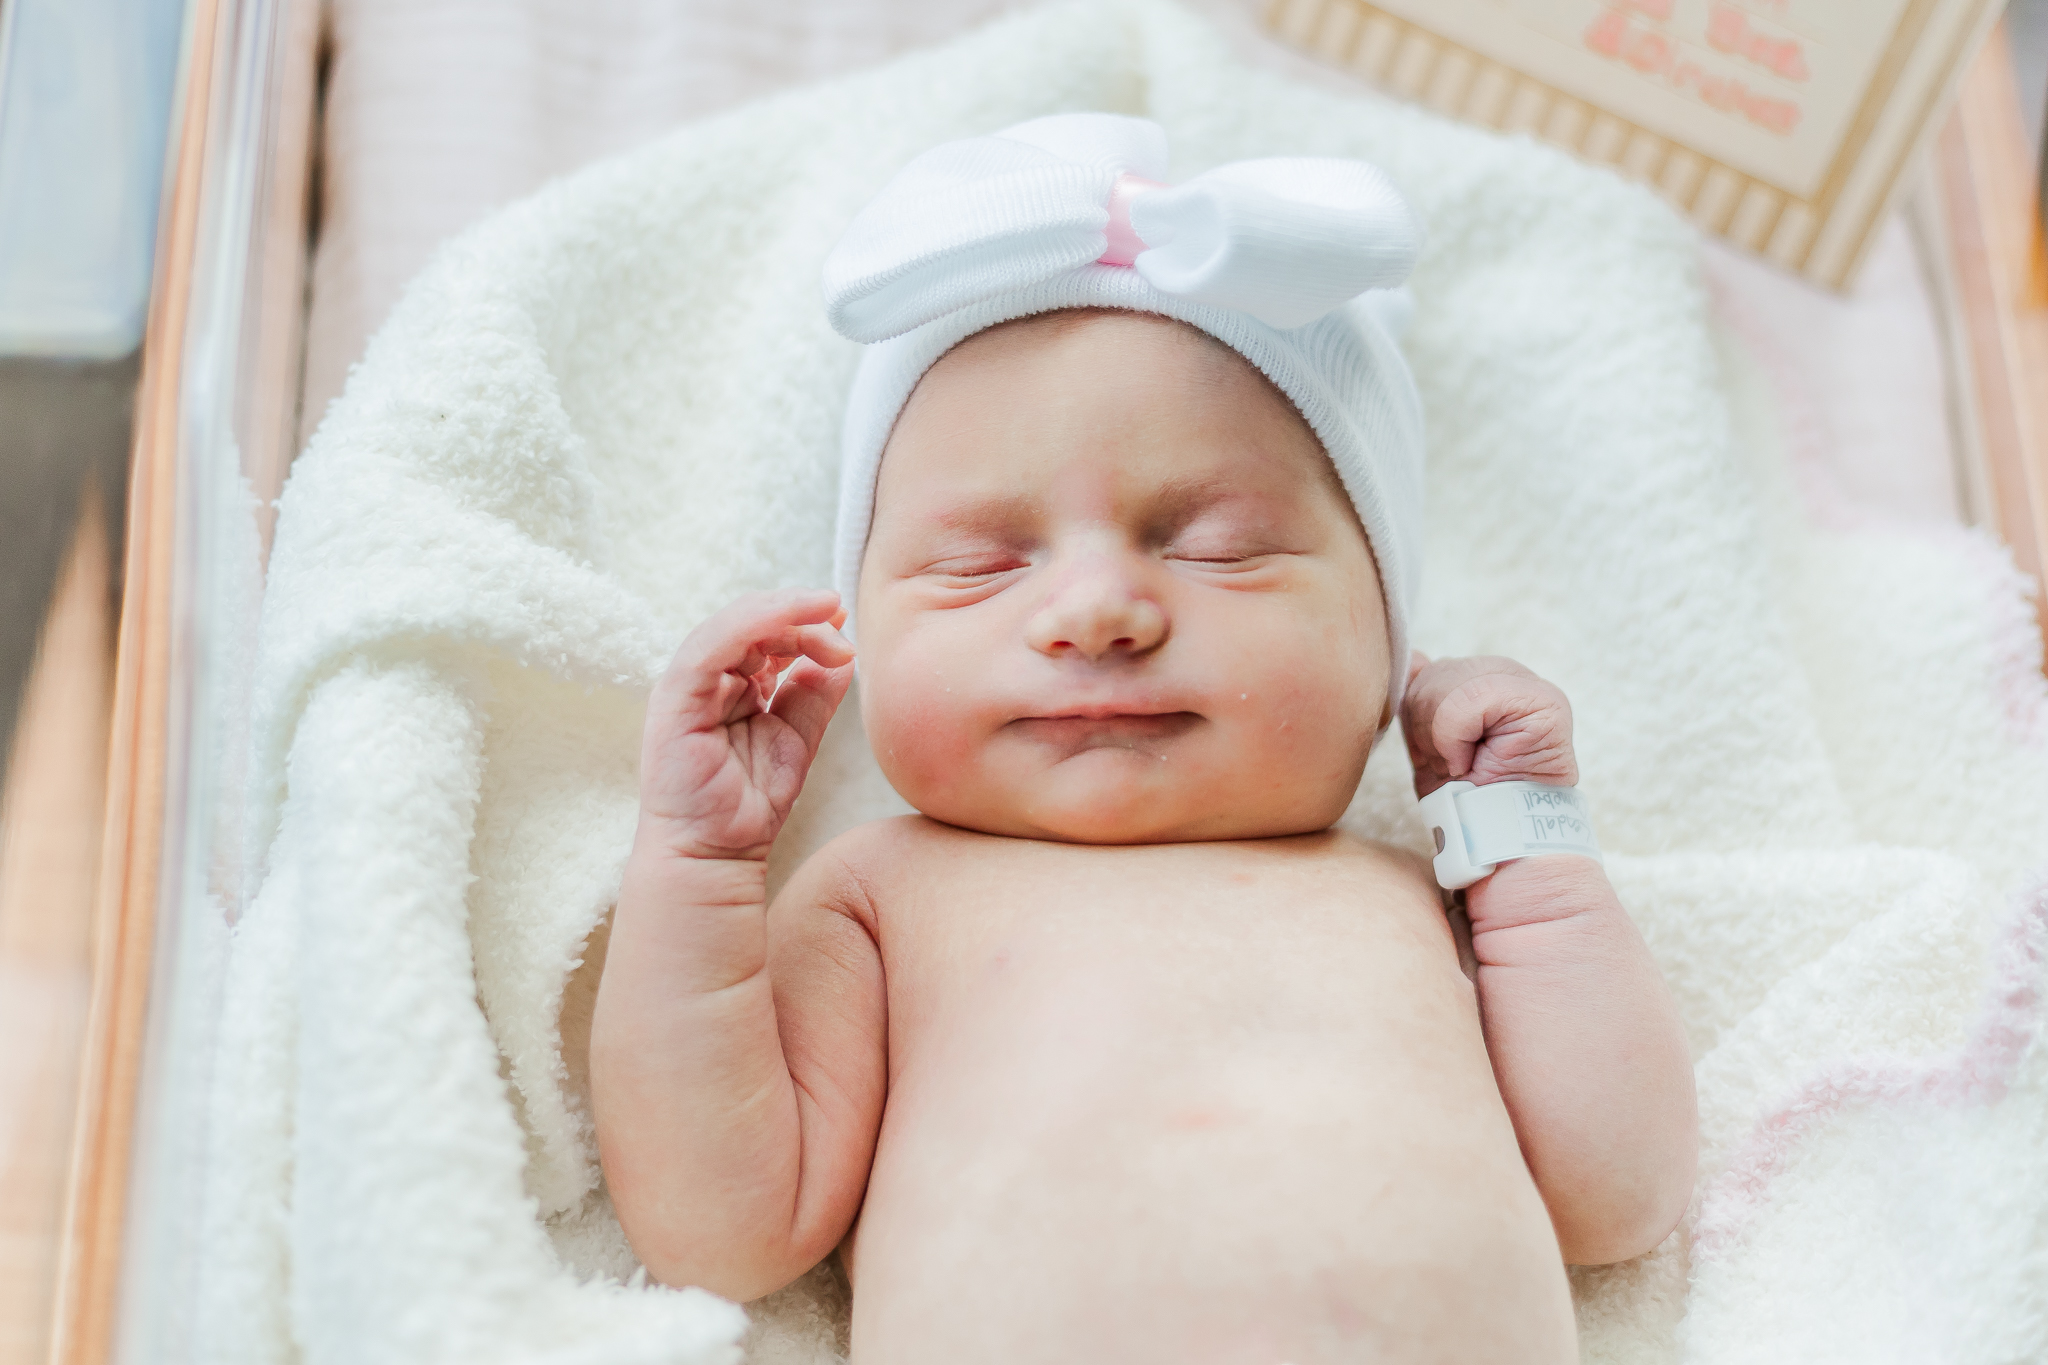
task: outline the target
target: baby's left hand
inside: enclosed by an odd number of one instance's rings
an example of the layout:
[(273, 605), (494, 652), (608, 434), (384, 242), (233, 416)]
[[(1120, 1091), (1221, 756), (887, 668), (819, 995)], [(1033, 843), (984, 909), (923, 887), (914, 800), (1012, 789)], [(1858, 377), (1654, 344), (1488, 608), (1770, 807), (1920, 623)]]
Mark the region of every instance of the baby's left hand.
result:
[(1577, 784), (1577, 769), (1572, 747), (1571, 706), (1561, 690), (1507, 657), (1477, 657), (1432, 661), (1418, 651), (1413, 654), (1401, 717), (1419, 798), (1454, 779), (1482, 785), (1502, 780), (1527, 780), (1567, 786)]

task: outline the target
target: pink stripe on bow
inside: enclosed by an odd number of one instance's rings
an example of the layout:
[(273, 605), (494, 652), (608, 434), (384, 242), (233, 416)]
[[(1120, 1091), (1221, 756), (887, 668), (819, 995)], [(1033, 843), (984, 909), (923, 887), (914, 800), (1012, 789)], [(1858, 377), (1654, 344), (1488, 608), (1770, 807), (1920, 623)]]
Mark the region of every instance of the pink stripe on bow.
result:
[(1131, 266), (1139, 254), (1149, 249), (1131, 225), (1131, 207), (1136, 197), (1151, 190), (1165, 187), (1163, 183), (1125, 172), (1118, 176), (1113, 185), (1107, 207), (1110, 217), (1106, 230), (1107, 248), (1097, 259), (1099, 263), (1117, 266)]

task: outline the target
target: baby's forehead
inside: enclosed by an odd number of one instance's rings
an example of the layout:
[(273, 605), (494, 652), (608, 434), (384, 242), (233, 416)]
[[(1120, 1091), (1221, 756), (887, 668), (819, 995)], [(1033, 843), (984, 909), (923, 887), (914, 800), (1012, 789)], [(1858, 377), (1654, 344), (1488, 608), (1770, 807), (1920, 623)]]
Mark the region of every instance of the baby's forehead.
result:
[(1031, 315), (994, 326), (963, 340), (927, 371), (901, 412), (883, 454), (878, 492), (934, 478), (962, 491), (971, 486), (990, 496), (1043, 485), (1066, 456), (1068, 478), (1114, 475), (1173, 505), (1215, 499), (1223, 492), (1325, 491), (1348, 505), (1349, 497), (1320, 439), (1288, 397), (1237, 350), (1189, 323), (1162, 315), (1109, 308), (1078, 308)]

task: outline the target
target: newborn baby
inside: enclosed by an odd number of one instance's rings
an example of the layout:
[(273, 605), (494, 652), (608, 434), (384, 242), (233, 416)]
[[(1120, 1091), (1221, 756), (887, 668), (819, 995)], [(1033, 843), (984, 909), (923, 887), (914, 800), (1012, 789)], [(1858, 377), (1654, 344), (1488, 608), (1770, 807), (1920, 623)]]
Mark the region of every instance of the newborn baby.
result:
[[(975, 189), (961, 152), (1071, 180), (1096, 209), (1074, 265), (1003, 242), (966, 260), (1019, 259), (1057, 279), (971, 281), (966, 305), (925, 277), (898, 340), (871, 347), (850, 418), (841, 595), (801, 589), (743, 597), (693, 630), (650, 701), (640, 807), (593, 1024), (591, 1082), (603, 1164), (620, 1220), (651, 1275), (746, 1301), (780, 1288), (838, 1249), (854, 1291), (852, 1357), (876, 1365), (978, 1362), (1559, 1362), (1577, 1360), (1565, 1265), (1633, 1258), (1667, 1236), (1690, 1199), (1696, 1138), (1691, 1069), (1667, 990), (1595, 859), (1555, 854), (1502, 863), (1451, 912), (1423, 860), (1333, 829), (1397, 705), (1422, 793), (1449, 781), (1575, 783), (1569, 707), (1560, 691), (1503, 658), (1430, 662), (1405, 650), (1417, 505), (1378, 458), (1419, 460), (1411, 385), (1353, 273), (1310, 259), (1340, 306), (1284, 328), (1258, 317), (1286, 287), (1224, 267), (1178, 292), (1130, 262), (1232, 214), (1229, 182), (1180, 217), (1133, 167), (1163, 169), (1154, 127), (1069, 115), (947, 150), (949, 183)], [(768, 904), (765, 860), (854, 670), (845, 607), (859, 638), (861, 716), (882, 771), (920, 815), (857, 827), (813, 856)], [(1354, 163), (1290, 164), (1312, 210), (1336, 204), (1368, 247), (1409, 228), (1385, 184)], [(1346, 426), (1318, 394), (1350, 401)]]

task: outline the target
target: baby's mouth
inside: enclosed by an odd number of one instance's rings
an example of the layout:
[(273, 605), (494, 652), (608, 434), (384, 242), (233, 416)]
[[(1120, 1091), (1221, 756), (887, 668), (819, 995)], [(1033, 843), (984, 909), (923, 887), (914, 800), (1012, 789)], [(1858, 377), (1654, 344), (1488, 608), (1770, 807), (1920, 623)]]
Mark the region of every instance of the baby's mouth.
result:
[(1017, 736), (1070, 754), (1105, 748), (1152, 750), (1162, 743), (1180, 737), (1201, 723), (1202, 717), (1191, 711), (1162, 713), (1071, 714), (1025, 717), (1009, 722), (1007, 728)]

